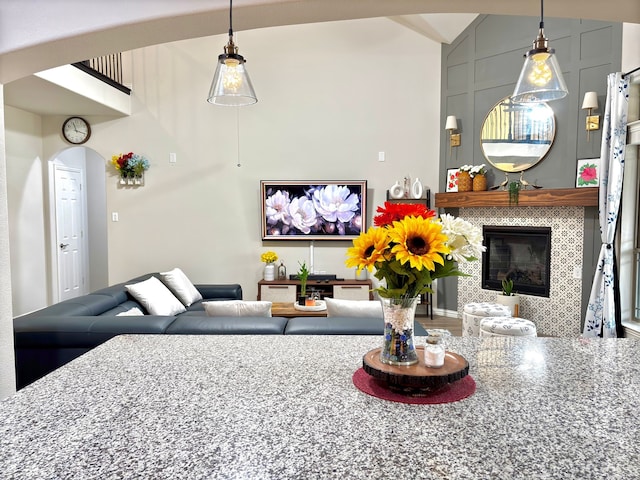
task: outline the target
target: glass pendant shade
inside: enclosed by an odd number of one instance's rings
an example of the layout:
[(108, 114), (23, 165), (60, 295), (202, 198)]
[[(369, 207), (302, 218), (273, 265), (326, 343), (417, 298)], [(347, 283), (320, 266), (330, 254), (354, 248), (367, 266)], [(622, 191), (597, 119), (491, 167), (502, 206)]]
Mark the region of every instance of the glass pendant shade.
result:
[(207, 101), (212, 104), (226, 106), (243, 106), (253, 104), (257, 102), (257, 97), (255, 93), (249, 76), (245, 66), (245, 60), (241, 55), (225, 53), (218, 56), (218, 63), (208, 95)]
[(518, 103), (545, 102), (560, 99), (567, 95), (568, 91), (553, 49), (543, 48), (531, 50), (526, 54), (524, 64), (522, 69), (511, 100)]

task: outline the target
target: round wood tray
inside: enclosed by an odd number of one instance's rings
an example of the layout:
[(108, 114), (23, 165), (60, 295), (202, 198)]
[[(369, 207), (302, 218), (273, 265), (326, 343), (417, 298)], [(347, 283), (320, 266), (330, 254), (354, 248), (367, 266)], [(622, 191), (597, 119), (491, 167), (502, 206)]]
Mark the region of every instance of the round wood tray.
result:
[(380, 361), (380, 354), (381, 348), (374, 349), (366, 353), (363, 358), (363, 369), (370, 375), (386, 384), (389, 389), (398, 392), (409, 394), (415, 394), (426, 393), (437, 390), (468, 375), (469, 365), (466, 359), (460, 355), (446, 350), (444, 364), (441, 368), (432, 368), (424, 366), (424, 346), (416, 347), (420, 361), (416, 365), (404, 366), (398, 366), (385, 364)]
[(296, 310), (303, 311), (322, 311), (326, 310), (326, 302), (322, 300), (316, 300), (316, 305), (312, 306), (308, 306), (300, 305), (296, 302), (295, 301), (293, 305)]

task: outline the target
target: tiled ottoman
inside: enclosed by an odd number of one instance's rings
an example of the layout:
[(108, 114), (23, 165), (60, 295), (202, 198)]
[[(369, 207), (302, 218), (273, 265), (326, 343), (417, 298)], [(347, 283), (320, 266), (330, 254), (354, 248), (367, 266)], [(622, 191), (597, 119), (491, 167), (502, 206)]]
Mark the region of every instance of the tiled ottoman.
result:
[(480, 337), (505, 336), (537, 336), (537, 332), (535, 324), (529, 320), (516, 317), (488, 317), (483, 319), (480, 324)]
[(462, 322), (462, 336), (473, 336), (478, 337), (480, 332), (480, 322), (487, 317), (498, 317), (502, 316), (507, 317), (511, 317), (511, 309), (507, 306), (496, 303), (488, 302), (479, 302), (475, 303), (468, 303), (463, 307)]

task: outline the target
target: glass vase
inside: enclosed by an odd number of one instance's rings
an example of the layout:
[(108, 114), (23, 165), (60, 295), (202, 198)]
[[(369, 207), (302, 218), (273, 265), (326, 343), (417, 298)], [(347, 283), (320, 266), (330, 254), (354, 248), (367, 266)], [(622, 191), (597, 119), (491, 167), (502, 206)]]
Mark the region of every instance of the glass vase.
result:
[(380, 356), (380, 361), (385, 364), (396, 365), (412, 365), (418, 363), (418, 355), (415, 348), (414, 339), (414, 329), (415, 313), (418, 297), (410, 298), (381, 298), (384, 324), (384, 332), (383, 345)]

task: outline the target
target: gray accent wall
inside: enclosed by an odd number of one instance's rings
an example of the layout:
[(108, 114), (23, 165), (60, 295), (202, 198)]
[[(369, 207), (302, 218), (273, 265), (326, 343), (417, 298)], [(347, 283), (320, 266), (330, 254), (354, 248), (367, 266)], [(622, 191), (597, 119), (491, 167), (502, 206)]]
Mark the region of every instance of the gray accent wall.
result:
[[(489, 167), (488, 186), (499, 184), (505, 178), (504, 173), (492, 168), (482, 153), (479, 140), (481, 127), (486, 115), (497, 102), (512, 93), (523, 63), (523, 55), (531, 46), (538, 33), (539, 18), (485, 15), (479, 17), (449, 45), (442, 45), (441, 94), (440, 192), (445, 192), (445, 176), (447, 169), (467, 164), (485, 164)], [(586, 91), (598, 91), (599, 109), (592, 113), (601, 115), (605, 105), (607, 74), (621, 70), (622, 24), (587, 20), (545, 18), (545, 33), (551, 48), (555, 49), (569, 92), (566, 98), (550, 103), (556, 118), (556, 136), (552, 147), (546, 157), (535, 166), (524, 172), (524, 179), (545, 188), (569, 188), (575, 186), (576, 165), (578, 159), (599, 157), (602, 130), (591, 132), (590, 141), (586, 139), (585, 122), (586, 111), (581, 110), (582, 100)], [(588, 297), (596, 261), (593, 244), (598, 244), (597, 209), (586, 210), (585, 217), (592, 219), (595, 210), (596, 223), (585, 221), (585, 236), (583, 274), (583, 293)], [(457, 284), (455, 278), (448, 278), (438, 286), (438, 308), (455, 311), (457, 307)], [(444, 129), (446, 115), (455, 115), (458, 120), (458, 129), (461, 136), (461, 145), (450, 152), (448, 134)], [(519, 179), (519, 174), (510, 173), (510, 181)], [(587, 300), (583, 300), (583, 311)]]

